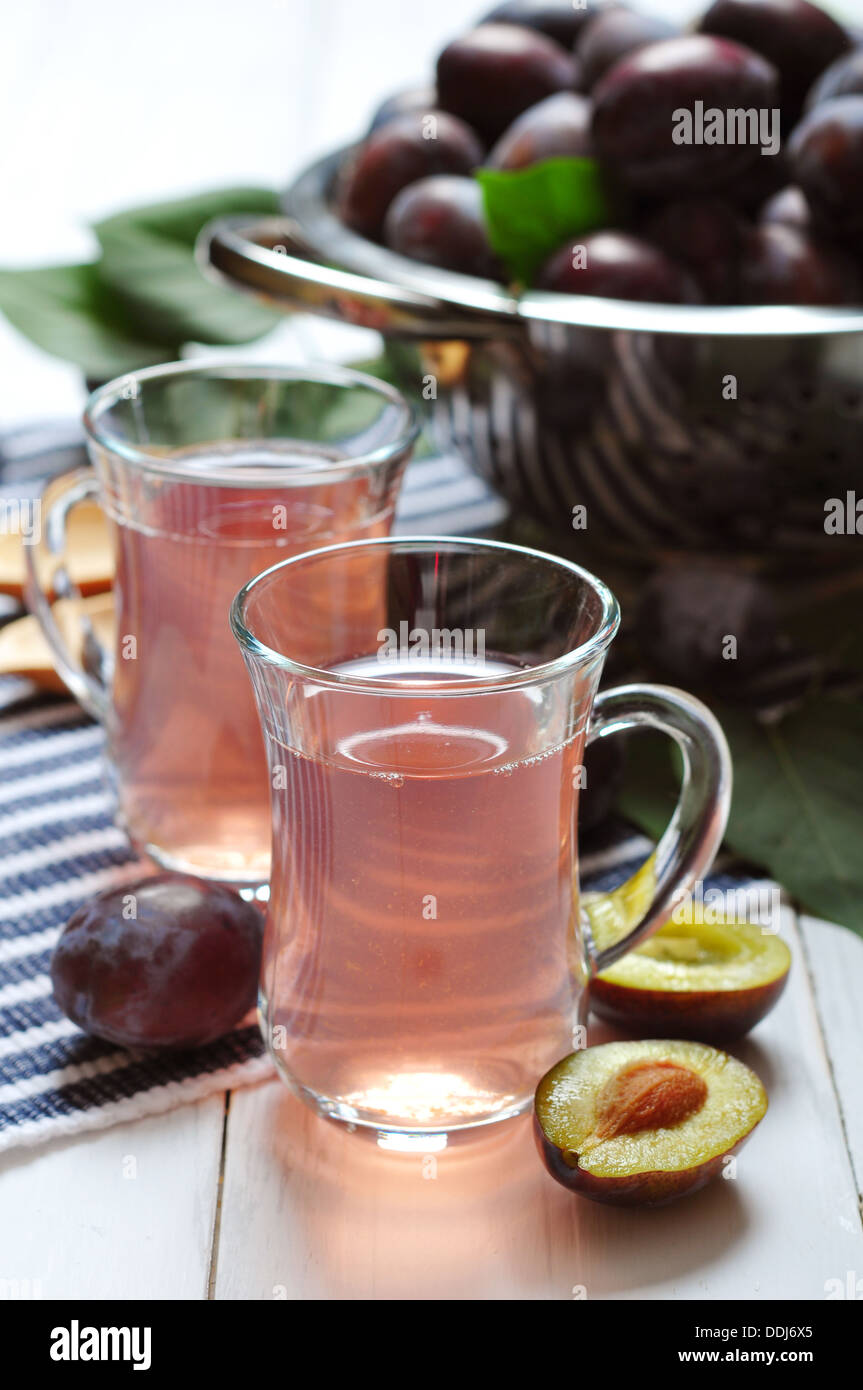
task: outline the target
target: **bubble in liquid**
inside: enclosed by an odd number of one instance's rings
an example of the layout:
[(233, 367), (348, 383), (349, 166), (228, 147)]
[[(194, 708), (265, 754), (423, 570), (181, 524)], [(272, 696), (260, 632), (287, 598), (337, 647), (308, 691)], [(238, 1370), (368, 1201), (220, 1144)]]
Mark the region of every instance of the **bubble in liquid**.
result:
[(368, 774), (371, 778), (383, 781), (396, 788), (400, 788), (404, 786), (405, 778), (403, 774), (396, 772), (372, 772)]

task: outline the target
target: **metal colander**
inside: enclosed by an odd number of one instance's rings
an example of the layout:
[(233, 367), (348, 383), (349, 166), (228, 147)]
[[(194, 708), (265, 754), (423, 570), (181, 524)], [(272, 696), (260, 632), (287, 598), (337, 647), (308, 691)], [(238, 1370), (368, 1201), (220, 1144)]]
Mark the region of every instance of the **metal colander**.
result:
[(338, 220), (332, 206), (333, 183), (350, 150), (341, 150), (308, 168), (287, 191), (280, 219), (224, 219), (204, 229), (198, 253), (209, 274), (287, 310), (301, 310), (380, 330), (388, 344), (413, 344), (414, 352), (398, 352), (403, 388), (416, 393), (424, 377), (433, 376), (437, 397), (427, 402), (432, 425), (442, 447), (456, 447), (521, 512), (560, 534), (572, 535), (574, 508), (580, 508), (594, 549), (645, 565), (672, 551), (744, 554), (781, 563), (844, 566), (857, 560), (856, 536), (827, 533), (824, 504), (863, 487), (863, 311), (813, 308), (667, 306), (531, 291), (517, 298), (496, 284), (409, 261), (355, 235)]

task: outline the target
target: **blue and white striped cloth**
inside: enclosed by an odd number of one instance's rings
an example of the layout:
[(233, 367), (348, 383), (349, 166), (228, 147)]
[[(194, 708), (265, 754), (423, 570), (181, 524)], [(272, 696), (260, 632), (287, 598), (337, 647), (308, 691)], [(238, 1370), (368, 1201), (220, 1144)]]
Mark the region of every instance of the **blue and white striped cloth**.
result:
[[(113, 801), (102, 771), (103, 733), (69, 700), (39, 699), (28, 682), (9, 677), (0, 680), (0, 1151), (160, 1112), (212, 1093), (255, 1081), (272, 1074), (256, 1026), (242, 1026), (206, 1048), (158, 1055), (126, 1050), (84, 1035), (60, 1013), (51, 995), (49, 960), (58, 933), (75, 909), (90, 896), (141, 872), (124, 835), (112, 824)], [(501, 502), (456, 458), (418, 460), (410, 468), (399, 511), (401, 531), (474, 534), (495, 525), (505, 515)], [(0, 440), (0, 493), (20, 497), (39, 490), (43, 476), (83, 462), (77, 430), (41, 426)], [(629, 876), (649, 851), (649, 843), (620, 825), (609, 829), (582, 862), (588, 887), (607, 888)], [(10, 600), (0, 619), (14, 615), (15, 605)]]

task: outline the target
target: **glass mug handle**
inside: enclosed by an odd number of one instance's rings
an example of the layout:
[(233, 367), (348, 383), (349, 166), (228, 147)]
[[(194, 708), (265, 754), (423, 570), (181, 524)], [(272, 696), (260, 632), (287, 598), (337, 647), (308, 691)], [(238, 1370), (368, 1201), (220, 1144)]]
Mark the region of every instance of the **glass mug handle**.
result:
[[(86, 617), (82, 617), (84, 663), (78, 661), (70, 648), (53, 611), (51, 598), (80, 600), (82, 596), (70, 574), (65, 559), (68, 517), (74, 508), (88, 499), (99, 499), (99, 485), (95, 474), (90, 468), (79, 468), (50, 481), (42, 497), (44, 512), (41, 540), (25, 547), (27, 605), (38, 620), (52, 653), (57, 669), (77, 701), (97, 720), (104, 723), (109, 707), (108, 690), (103, 674), (110, 662), (110, 657), (97, 638), (92, 625)], [(94, 652), (94, 660), (88, 660), (87, 652)]]
[[(709, 870), (724, 834), (730, 807), (732, 772), (729, 749), (719, 723), (702, 702), (674, 687), (633, 683), (599, 693), (594, 703), (587, 743), (633, 729), (650, 728), (668, 735), (679, 746), (683, 767), (681, 788), (675, 811), (651, 858), (650, 900), (637, 922), (607, 945), (598, 944), (587, 933), (587, 959), (590, 978), (607, 968), (668, 920), (677, 905), (686, 898), (694, 883)], [(598, 920), (593, 911), (586, 912), (589, 919)]]

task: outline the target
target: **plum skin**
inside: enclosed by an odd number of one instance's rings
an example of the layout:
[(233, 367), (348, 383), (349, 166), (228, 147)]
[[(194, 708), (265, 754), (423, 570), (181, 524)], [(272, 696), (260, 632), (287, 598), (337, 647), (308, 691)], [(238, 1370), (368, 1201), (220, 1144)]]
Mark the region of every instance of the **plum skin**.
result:
[(704, 196), (677, 199), (666, 204), (642, 228), (644, 238), (656, 245), (671, 259), (685, 266), (695, 278), (710, 302), (731, 303), (735, 298), (744, 243), (745, 222), (730, 203), (716, 197)]
[(504, 170), (518, 170), (553, 157), (591, 157), (593, 153), (591, 130), (592, 108), (587, 98), (574, 93), (555, 93), (527, 110), (512, 123), (493, 147), (486, 161), (486, 167)]
[(559, 0), (555, 3), (548, 0), (504, 0), (482, 18), (481, 24), (498, 23), (518, 25), (541, 32), (567, 48), (578, 40), (585, 27), (601, 12), (601, 6), (592, 0), (577, 7), (569, 0)]
[(500, 137), (513, 121), (527, 109), (555, 92), (576, 89), (579, 74), (574, 59), (562, 46), (538, 31), (509, 24), (486, 24), (451, 42), (441, 51), (437, 66), (437, 89), (441, 107), (470, 124), (491, 143)]
[(835, 61), (823, 72), (809, 92), (805, 108), (807, 112), (823, 102), (840, 97), (854, 95), (863, 95), (863, 47), (856, 47)]
[(474, 180), (452, 175), (438, 175), (417, 181), (406, 188), (393, 200), (384, 223), (384, 239), (388, 247), (401, 255), (462, 273), (493, 279), (506, 279), (505, 274), (489, 243), (482, 208), (482, 191)]
[(613, 66), (593, 89), (594, 110), (593, 133), (598, 156), (628, 187), (657, 196), (719, 191), (750, 169), (762, 156), (755, 145), (678, 145), (672, 137), (676, 110), (693, 108), (694, 101), (703, 100), (705, 107), (771, 109), (777, 106), (777, 72), (764, 58), (732, 41), (694, 34), (656, 42), (636, 51)]
[(812, 230), (812, 221), (811, 210), (805, 195), (802, 190), (793, 185), (788, 185), (766, 201), (761, 208), (758, 219), (760, 225), (782, 225), (794, 227), (808, 235)]
[(619, 1028), (636, 1032), (660, 1033), (665, 1037), (720, 1044), (745, 1035), (770, 1012), (785, 989), (790, 971), (786, 969), (782, 975), (767, 983), (737, 990), (708, 990), (678, 991), (643, 989), (619, 984), (597, 977), (590, 983), (589, 996), (591, 1010), (599, 1017)]
[(427, 85), (403, 90), (385, 99), (377, 108), (370, 122), (367, 135), (371, 135), (393, 120), (406, 115), (410, 116), (423, 115), (437, 111), (437, 95), (434, 87)]
[(679, 35), (679, 27), (664, 19), (625, 9), (610, 8), (596, 16), (586, 28), (578, 44), (577, 55), (582, 66), (582, 75), (585, 88), (590, 91), (615, 64), (651, 43)]
[(825, 233), (839, 240), (847, 239), (857, 248), (863, 228), (863, 95), (849, 95), (820, 102), (806, 115), (793, 132), (789, 148), (790, 163), (794, 181), (806, 195), (816, 223), (821, 224)]
[[(609, 230), (584, 234), (561, 247), (540, 267), (535, 287), (563, 293), (580, 294), (663, 303), (694, 303), (699, 298), (695, 281), (684, 268), (672, 261), (654, 244), (621, 232)], [(573, 245), (583, 248), (585, 265), (576, 266), (573, 259)]]
[(780, 75), (782, 105), (788, 117), (795, 118), (814, 80), (831, 64), (850, 49), (851, 41), (846, 31), (818, 5), (805, 0), (714, 0), (698, 26), (701, 32), (729, 39), (752, 48), (773, 63)]
[(541, 1159), (551, 1177), (569, 1191), (602, 1204), (631, 1207), (660, 1207), (705, 1187), (719, 1175), (726, 1159), (738, 1153), (759, 1123), (757, 1118), (748, 1131), (728, 1150), (688, 1169), (672, 1171), (646, 1171), (616, 1178), (596, 1176), (578, 1166), (578, 1155), (568, 1153), (548, 1139), (534, 1110), (533, 1123), (534, 1138)]
[(853, 305), (859, 303), (861, 294), (860, 277), (853, 260), (842, 249), (810, 235), (805, 229), (791, 224), (774, 221), (762, 223), (748, 234), (738, 285), (741, 302), (754, 304)]
[[(460, 119), (446, 112), (433, 110), (423, 115), (415, 113), (396, 116), (379, 126), (370, 134), (342, 172), (338, 194), (341, 215), (346, 224), (361, 235), (375, 240), (380, 238), (388, 209), (399, 192), (419, 179), (436, 174), (468, 174), (482, 162), (483, 148), (474, 131)], [(426, 126), (426, 120), (434, 120), (434, 127)]]
[[(86, 1032), (122, 1046), (170, 1048), (198, 1046), (223, 1035), (255, 1005), (264, 927), (259, 911), (225, 887), (180, 874), (164, 873), (108, 890), (81, 906), (66, 924), (52, 956), (51, 973), (55, 1001), (66, 1016)], [(135, 917), (126, 916), (131, 899), (135, 904)]]

